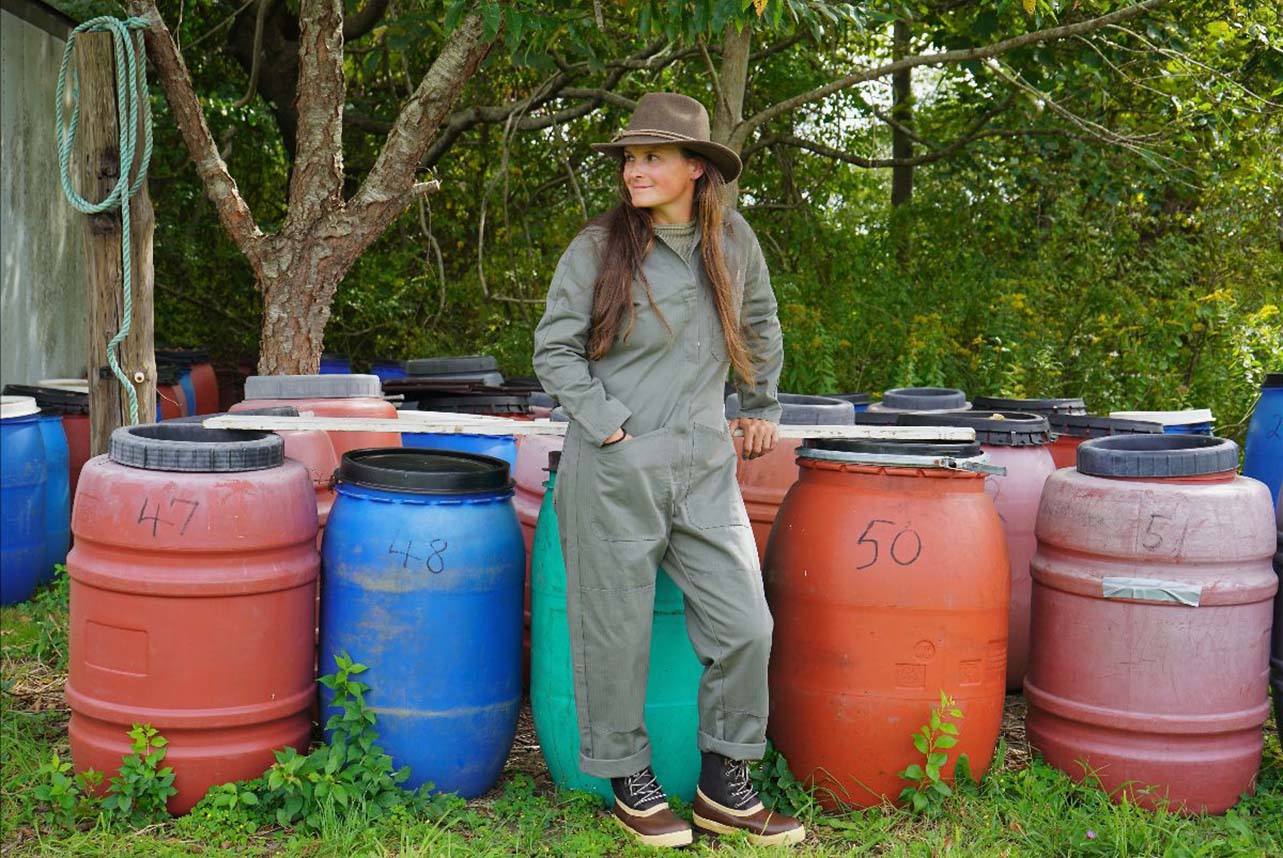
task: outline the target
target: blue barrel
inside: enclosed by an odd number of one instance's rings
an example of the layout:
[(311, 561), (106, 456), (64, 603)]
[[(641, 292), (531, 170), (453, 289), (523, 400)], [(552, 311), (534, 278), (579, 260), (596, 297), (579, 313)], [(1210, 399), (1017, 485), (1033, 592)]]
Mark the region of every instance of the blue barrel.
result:
[(179, 383), (186, 401), (187, 409), (187, 413), (190, 415), (198, 414), (197, 406), (196, 393), (191, 369), (188, 367), (182, 370), (179, 379)]
[(1172, 411), (1112, 411), (1109, 416), (1113, 418), (1159, 423), (1163, 428), (1164, 434), (1188, 434), (1212, 436), (1214, 432), (1213, 416), (1211, 410), (1197, 408)]
[(319, 374), (351, 374), (350, 362), (346, 356), (337, 354), (328, 353), (324, 353), (320, 361)]
[(407, 367), (405, 361), (391, 360), (377, 360), (372, 363), (371, 372), (383, 381), (403, 378), (407, 378)]
[(423, 448), (471, 453), (499, 458), (506, 462), (511, 470), (516, 467), (517, 443), (514, 436), (493, 436), (459, 433), (402, 433), (402, 445), (407, 448)]
[(1247, 432), (1242, 473), (1266, 484), (1272, 496), (1278, 499), (1283, 481), (1283, 372), (1268, 374), (1263, 382), (1260, 397), (1255, 407)]
[(39, 408), (33, 398), (22, 396), (0, 396), (0, 604), (15, 604), (29, 599), (34, 593), (43, 570), (45, 547), (46, 462), (41, 430)]
[[(507, 464), (491, 457), (423, 449), (385, 448), (350, 451), (343, 456), (322, 547), (321, 672), (332, 672), (336, 653), (344, 652), (370, 668), (361, 678), (372, 687), (365, 699), (376, 717), (379, 742), (397, 767), (410, 766), (409, 789), (430, 781), (437, 790), (475, 798), (490, 789), (501, 772), (515, 734), (522, 689), (521, 672), (524, 551)], [(328, 709), (333, 695), (322, 687), (322, 705)]]
[(38, 580), (40, 584), (52, 582), (54, 575), (54, 565), (65, 563), (70, 544), (70, 513), (71, 507), (70, 484), (69, 449), (61, 415), (56, 413), (43, 413), (39, 421), (46, 463), (45, 522), (44, 559)]
[(844, 393), (822, 394), (827, 397), (844, 400), (852, 404), (856, 412), (867, 412), (872, 401), (871, 394), (863, 392), (857, 392), (855, 393)]

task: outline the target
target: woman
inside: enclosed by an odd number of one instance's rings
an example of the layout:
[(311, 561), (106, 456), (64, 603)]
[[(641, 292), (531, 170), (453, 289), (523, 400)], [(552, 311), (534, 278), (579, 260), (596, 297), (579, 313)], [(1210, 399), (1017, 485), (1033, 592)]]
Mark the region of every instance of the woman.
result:
[(693, 812), (697, 828), (718, 834), (743, 829), (756, 844), (794, 843), (805, 837), (798, 821), (765, 810), (748, 781), (748, 763), (764, 753), (767, 712), (767, 665), (772, 629), (752, 534), (735, 478), (735, 455), (723, 406), (724, 381), (732, 368), (741, 399), (740, 416), (729, 428), (743, 430), (746, 458), (770, 451), (777, 437), (777, 388), (783, 353), (776, 304), (760, 247), (743, 217), (721, 206), (722, 183), (738, 176), (741, 164), (734, 151), (709, 141), (708, 115), (698, 101), (675, 93), (649, 93), (640, 100), (627, 129), (610, 142), (593, 147), (619, 158), (624, 189), (622, 203), (581, 231), (560, 260), (536, 334), (534, 364), (539, 380), (571, 416), (554, 495), (567, 571), (567, 603), (581, 744), (580, 767), (586, 774), (610, 779), (616, 799), (611, 813), (632, 836), (651, 846), (678, 846), (692, 843), (692, 828), (673, 814), (653, 773), (643, 715), (656, 573), (661, 564), (684, 594), (690, 639), (705, 669), (699, 690), (699, 744), (703, 764)]

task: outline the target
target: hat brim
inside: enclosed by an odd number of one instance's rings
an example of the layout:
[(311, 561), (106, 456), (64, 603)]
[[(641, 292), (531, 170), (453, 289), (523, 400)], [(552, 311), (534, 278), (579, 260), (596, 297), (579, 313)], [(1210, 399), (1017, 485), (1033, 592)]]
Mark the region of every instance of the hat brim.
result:
[(738, 155), (728, 147), (713, 142), (689, 139), (672, 139), (642, 134), (622, 136), (610, 142), (590, 144), (593, 149), (604, 154), (621, 155), (624, 148), (629, 146), (652, 145), (675, 145), (694, 152), (706, 158), (716, 166), (724, 181), (729, 182), (737, 179), (742, 170), (742, 163)]

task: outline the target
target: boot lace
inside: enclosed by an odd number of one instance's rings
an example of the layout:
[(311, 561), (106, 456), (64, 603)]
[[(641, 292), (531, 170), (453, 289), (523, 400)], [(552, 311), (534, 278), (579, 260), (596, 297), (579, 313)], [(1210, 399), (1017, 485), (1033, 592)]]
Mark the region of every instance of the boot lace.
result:
[(726, 778), (729, 796), (735, 801), (737, 808), (741, 809), (753, 803), (757, 800), (756, 794), (750, 783), (748, 762), (741, 760), (732, 760), (728, 758), (726, 762)]
[(664, 793), (652, 770), (648, 768), (625, 778), (625, 788), (639, 807), (655, 801), (665, 801)]

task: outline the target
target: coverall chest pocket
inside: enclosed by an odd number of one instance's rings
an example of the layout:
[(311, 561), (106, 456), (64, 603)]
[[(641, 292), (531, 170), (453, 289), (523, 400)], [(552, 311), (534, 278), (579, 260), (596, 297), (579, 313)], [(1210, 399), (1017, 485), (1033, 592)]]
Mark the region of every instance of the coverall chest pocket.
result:
[(730, 527), (749, 527), (749, 521), (736, 476), (736, 456), (734, 447), (728, 432), (704, 426), (697, 423), (694, 427), (694, 453), (690, 491), (685, 502), (687, 520), (702, 530)]
[(611, 542), (653, 541), (667, 537), (668, 528), (668, 510), (671, 499), (671, 469), (672, 455), (666, 430), (661, 429), (591, 451), (596, 497), (584, 499), (594, 504), (592, 515), (594, 527), (600, 537)]

